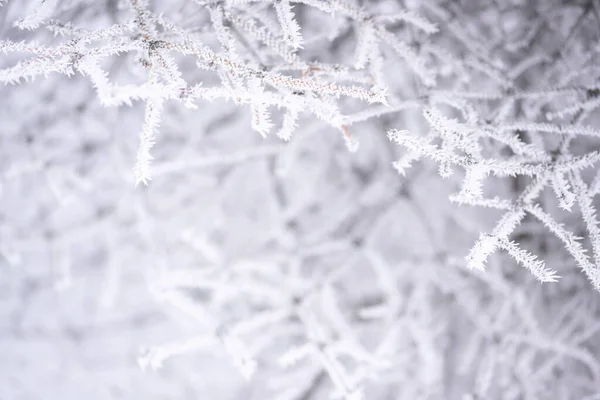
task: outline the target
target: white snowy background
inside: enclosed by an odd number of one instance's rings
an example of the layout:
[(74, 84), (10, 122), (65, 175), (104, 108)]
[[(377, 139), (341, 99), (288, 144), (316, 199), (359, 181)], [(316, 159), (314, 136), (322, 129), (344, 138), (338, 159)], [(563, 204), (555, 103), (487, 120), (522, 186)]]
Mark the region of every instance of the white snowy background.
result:
[[(146, 40), (140, 10), (168, 18), (219, 54), (253, 67), (264, 60), (263, 71), (285, 74), (285, 64), (268, 45), (249, 45), (256, 38), (237, 27), (233, 15), (270, 23), (281, 46), (291, 47), (273, 2), (11, 0), (0, 2), (1, 61), (0, 114), (0, 400), (201, 399), (600, 399), (600, 302), (595, 225), (578, 206), (596, 206), (598, 144), (597, 89), (600, 20), (596, 1), (566, 4), (556, 1), (368, 2), (300, 1), (292, 8), (303, 38), (300, 59), (346, 66), (319, 74), (319, 66), (288, 75), (311, 81), (314, 102), (295, 99), (297, 88), (257, 86), (234, 81), (238, 70), (224, 72), (173, 51), (169, 52), (186, 82), (224, 89), (221, 95), (196, 99), (192, 110), (168, 90), (172, 73), (167, 65), (159, 95), (167, 99), (156, 130), (148, 185), (139, 184), (139, 145), (148, 96), (127, 86), (132, 104), (116, 104), (87, 70), (48, 67), (73, 58), (75, 45), (32, 66), (17, 63), (37, 55), (28, 45), (48, 48), (113, 24), (133, 24), (119, 34), (127, 41)], [(489, 256), (481, 270), (465, 259), (483, 232), (493, 232), (506, 209), (470, 206), (484, 198), (463, 196), (463, 205), (448, 199), (463, 188), (464, 168), (443, 179), (441, 161), (423, 145), (421, 159), (385, 135), (393, 128), (440, 145), (440, 153), (479, 155), (471, 146), (479, 140), (493, 167), (483, 174), (485, 196), (516, 200), (531, 182), (531, 174), (503, 177), (497, 159), (517, 154), (533, 158), (517, 166), (523, 172), (531, 165), (576, 165), (578, 156), (589, 154), (590, 162), (553, 176), (537, 201), (552, 218), (552, 223), (536, 220), (532, 211), (498, 240), (511, 240), (546, 262), (544, 267), (527, 258), (525, 268), (502, 249)], [(505, 148), (486, 137), (475, 139), (452, 124), (437, 137), (424, 110), (445, 111), (447, 118), (462, 118), (497, 139), (489, 126), (510, 126), (511, 121), (548, 123), (548, 113), (558, 112), (564, 130), (574, 138), (570, 148), (546, 126), (514, 128)], [(101, 58), (97, 62), (114, 85), (140, 85), (148, 79), (147, 47)], [(275, 133), (284, 122), (286, 108), (268, 107), (274, 127), (264, 138), (256, 102), (268, 99), (263, 90), (304, 108), (288, 142)], [(370, 28), (351, 9), (391, 18), (389, 43), (368, 43), (362, 57), (357, 47)], [(317, 86), (328, 80), (359, 85), (374, 98), (350, 99)], [(422, 56), (438, 80), (424, 85), (425, 71), (402, 47), (407, 44)], [(417, 25), (426, 17), (438, 26), (430, 40)], [(116, 46), (109, 35), (77, 49)], [(219, 32), (217, 17), (208, 16), (211, 9), (225, 11), (227, 29)], [(226, 40), (231, 31), (238, 49), (220, 48)], [(405, 172), (394, 161), (415, 159)], [(157, 33), (165, 41), (173, 39), (166, 27)], [(385, 82), (386, 105), (378, 97)], [(554, 222), (574, 234), (566, 237)], [(372, 79), (386, 77), (371, 89)]]

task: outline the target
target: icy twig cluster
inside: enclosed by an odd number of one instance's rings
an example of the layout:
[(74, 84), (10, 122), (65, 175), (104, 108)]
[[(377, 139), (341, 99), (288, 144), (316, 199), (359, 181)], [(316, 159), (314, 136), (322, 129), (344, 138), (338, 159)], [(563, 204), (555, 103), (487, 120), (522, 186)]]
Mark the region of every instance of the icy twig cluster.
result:
[[(148, 185), (98, 211), (94, 223), (72, 229), (50, 219), (46, 236), (65, 282), (69, 282), (70, 251), (102, 237), (110, 254), (111, 285), (116, 286), (116, 264), (126, 264), (128, 249), (135, 265), (150, 265), (160, 272), (152, 289), (158, 298), (197, 319), (203, 330), (194, 337), (147, 349), (139, 360), (142, 368), (158, 368), (171, 356), (193, 351), (222, 352), (246, 378), (263, 382), (260, 395), (281, 399), (333, 398), (455, 398), (468, 393), (474, 398), (575, 398), (595, 394), (600, 386), (599, 335), (597, 291), (600, 287), (600, 237), (595, 202), (600, 191), (597, 110), (600, 105), (597, 39), (599, 11), (595, 1), (568, 5), (558, 1), (377, 2), (361, 4), (343, 0), (87, 1), (38, 0), (27, 2), (8, 1), (0, 10), (18, 18), (0, 47), (7, 57), (0, 70), (0, 81), (10, 84), (61, 74), (71, 79), (42, 93), (64, 90), (80, 73), (96, 93), (72, 107), (84, 116), (81, 123), (89, 131), (104, 129), (93, 102), (116, 109), (111, 127), (120, 126), (123, 107), (144, 103), (134, 181)], [(79, 172), (68, 174), (59, 162), (74, 141), (48, 127), (48, 120), (73, 121), (63, 97), (55, 108), (36, 109), (28, 122), (5, 128), (16, 135), (43, 127), (52, 131), (46, 148), (33, 142), (33, 161), (7, 153), (12, 165), (2, 176), (3, 185), (26, 182), (31, 172), (45, 171), (42, 181), (63, 210), (93, 192), (92, 179), (111, 189), (130, 169), (118, 145), (107, 146), (117, 173), (87, 163), (91, 149), (84, 148)], [(43, 245), (10, 229), (0, 230), (0, 251), (10, 264), (20, 264), (19, 253)], [(255, 130), (268, 144), (241, 149), (245, 126)], [(340, 136), (354, 152), (362, 135), (364, 148), (351, 156), (337, 149)], [(313, 124), (316, 120), (342, 135), (331, 138)], [(130, 132), (121, 130), (108, 143), (125, 143)], [(219, 152), (198, 153), (193, 149), (216, 144)], [(527, 268), (525, 275), (513, 268), (510, 258)], [(486, 210), (479, 219), (468, 213), (478, 206)], [(212, 134), (196, 138), (196, 124)], [(10, 105), (24, 114), (30, 103)], [(179, 150), (159, 153), (182, 140)], [(233, 112), (224, 116), (221, 109), (228, 102)], [(285, 144), (270, 141), (273, 130)], [(430, 171), (426, 159), (433, 161), (438, 171)], [(230, 128), (240, 114), (245, 122)], [(394, 167), (401, 177), (387, 175)]]

